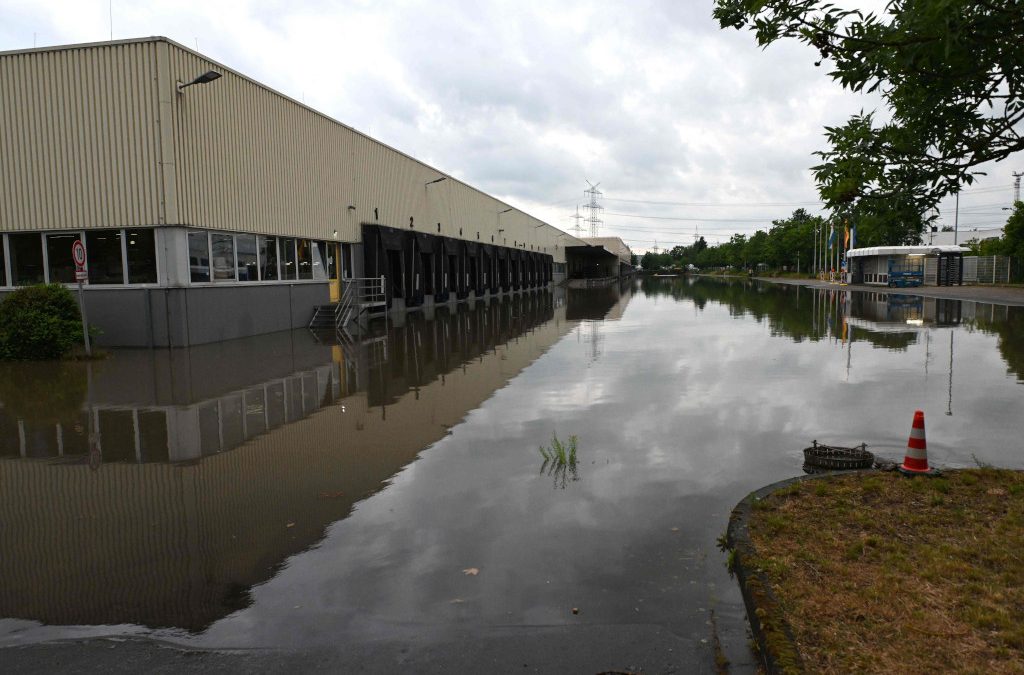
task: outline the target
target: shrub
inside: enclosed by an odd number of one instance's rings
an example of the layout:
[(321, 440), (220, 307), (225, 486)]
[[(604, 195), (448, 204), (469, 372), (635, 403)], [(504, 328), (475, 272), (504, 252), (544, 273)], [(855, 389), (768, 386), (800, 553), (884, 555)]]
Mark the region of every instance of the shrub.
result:
[(24, 287), (13, 292), (0, 302), (0, 359), (11, 360), (30, 360), (57, 359), (63, 357), (76, 345), (83, 342), (80, 312), (75, 298), (67, 288), (59, 284)]

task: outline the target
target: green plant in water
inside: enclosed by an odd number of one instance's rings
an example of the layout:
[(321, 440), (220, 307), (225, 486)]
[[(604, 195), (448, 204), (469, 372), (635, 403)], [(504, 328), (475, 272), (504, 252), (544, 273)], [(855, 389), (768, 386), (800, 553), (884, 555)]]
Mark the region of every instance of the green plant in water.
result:
[(547, 448), (540, 446), (539, 450), (546, 463), (551, 462), (556, 465), (561, 466), (575, 466), (577, 462), (577, 447), (578, 437), (574, 435), (570, 436), (567, 445), (561, 442), (555, 433), (553, 433), (551, 446)]
[(567, 443), (562, 443), (554, 432), (550, 447), (539, 446), (539, 450), (544, 460), (539, 473), (553, 477), (556, 487), (564, 489), (570, 480), (574, 482), (579, 480), (577, 468), (577, 448), (578, 438), (574, 435), (570, 436)]

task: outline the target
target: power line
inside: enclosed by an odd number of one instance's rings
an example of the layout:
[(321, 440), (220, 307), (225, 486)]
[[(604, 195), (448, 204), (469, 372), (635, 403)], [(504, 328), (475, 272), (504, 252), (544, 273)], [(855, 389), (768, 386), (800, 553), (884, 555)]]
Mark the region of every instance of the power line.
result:
[(817, 201), (813, 202), (738, 202), (734, 203), (724, 202), (679, 202), (618, 198), (604, 197), (608, 201), (648, 204), (696, 207), (741, 207), (788, 206), (824, 206), (824, 202)]
[(704, 218), (673, 216), (660, 216), (629, 213), (607, 212), (607, 215), (612, 216), (660, 220), (682, 221), (689, 222), (740, 222), (763, 223), (766, 221), (779, 220), (778, 216), (767, 218)]

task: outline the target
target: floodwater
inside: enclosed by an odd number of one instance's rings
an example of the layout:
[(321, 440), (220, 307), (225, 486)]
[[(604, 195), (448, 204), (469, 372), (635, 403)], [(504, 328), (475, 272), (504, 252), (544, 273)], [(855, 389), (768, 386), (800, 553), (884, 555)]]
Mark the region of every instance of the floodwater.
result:
[[(213, 648), (341, 648), (370, 641), (443, 640), (501, 630), (528, 636), (543, 628), (621, 627), (623, 637), (648, 628), (675, 637), (690, 652), (679, 660), (712, 671), (716, 638), (737, 670), (749, 670), (742, 602), (716, 545), (732, 507), (752, 489), (801, 473), (802, 449), (813, 439), (842, 446), (863, 443), (882, 457), (901, 459), (915, 408), (925, 410), (929, 459), (940, 466), (998, 465), (1024, 469), (1024, 308), (893, 295), (826, 291), (734, 281), (653, 278), (603, 290), (536, 292), (416, 315), (341, 342), (299, 331), (182, 350), (123, 350), (96, 364), (2, 365), (0, 378), (0, 646), (100, 635), (139, 635)], [(553, 436), (579, 439), (576, 467), (555, 467), (540, 455)], [(673, 656), (660, 655), (654, 670), (670, 668)]]

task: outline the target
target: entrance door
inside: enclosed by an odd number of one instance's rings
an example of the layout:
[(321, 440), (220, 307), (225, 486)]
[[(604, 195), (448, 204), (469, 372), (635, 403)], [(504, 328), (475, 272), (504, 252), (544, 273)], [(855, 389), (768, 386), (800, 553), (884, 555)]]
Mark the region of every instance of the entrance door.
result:
[(328, 269), (330, 296), (330, 302), (335, 303), (340, 302), (340, 280), (342, 263), (341, 252), (341, 245), (336, 243), (328, 243)]

